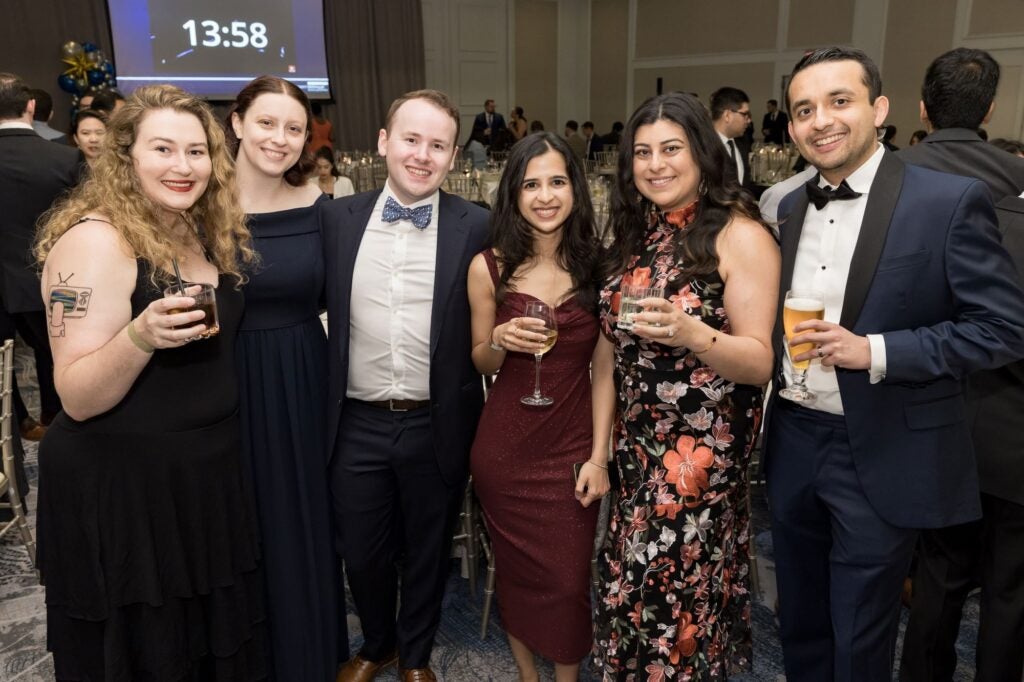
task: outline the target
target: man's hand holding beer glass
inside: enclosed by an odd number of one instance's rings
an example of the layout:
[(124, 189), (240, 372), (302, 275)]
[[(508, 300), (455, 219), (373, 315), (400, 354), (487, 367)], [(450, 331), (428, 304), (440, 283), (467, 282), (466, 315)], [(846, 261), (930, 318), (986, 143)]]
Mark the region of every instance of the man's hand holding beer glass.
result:
[(789, 344), (794, 350), (796, 346), (813, 345), (810, 349), (792, 356), (793, 364), (819, 358), (823, 366), (836, 366), (853, 370), (869, 370), (871, 365), (871, 352), (869, 342), (866, 336), (858, 336), (836, 323), (815, 319), (798, 323), (793, 329), (794, 335), (789, 337)]

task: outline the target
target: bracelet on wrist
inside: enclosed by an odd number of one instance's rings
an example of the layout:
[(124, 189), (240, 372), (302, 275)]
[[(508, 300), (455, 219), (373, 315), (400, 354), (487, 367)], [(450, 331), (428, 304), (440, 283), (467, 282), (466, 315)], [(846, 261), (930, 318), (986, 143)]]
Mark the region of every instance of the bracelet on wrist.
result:
[(606, 470), (608, 469), (607, 465), (603, 465), (596, 462), (592, 460), (588, 460), (588, 463), (600, 468)]
[(701, 354), (706, 352), (712, 349), (715, 345), (717, 341), (717, 334), (712, 336), (708, 344), (704, 348), (700, 349), (693, 349), (694, 354)]
[(489, 349), (499, 352), (505, 352), (507, 349), (501, 345), (494, 342), (493, 337), (493, 329), (489, 339)]
[(130, 320), (126, 327), (127, 334), (132, 343), (140, 350), (146, 353), (150, 354), (155, 351), (155, 347), (150, 344), (141, 338), (134, 326), (134, 320)]

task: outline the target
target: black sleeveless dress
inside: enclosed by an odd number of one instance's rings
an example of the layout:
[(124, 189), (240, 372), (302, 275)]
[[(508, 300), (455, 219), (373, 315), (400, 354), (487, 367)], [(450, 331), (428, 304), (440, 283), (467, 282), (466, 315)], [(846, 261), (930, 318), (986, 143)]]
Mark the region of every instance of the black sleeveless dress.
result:
[[(101, 681), (258, 680), (266, 677), (262, 575), (259, 569), (259, 540), (251, 493), (243, 481), (240, 458), (237, 385), (234, 362), (234, 345), (244, 300), (231, 279), (222, 276), (217, 289), (220, 334), (175, 349), (158, 349), (122, 401), (106, 413), (79, 423), (61, 412), (39, 447), (38, 561), (46, 586), (49, 649), (53, 652), (57, 679)], [(149, 282), (150, 268), (139, 260), (136, 287), (131, 299), (133, 318), (162, 293)]]

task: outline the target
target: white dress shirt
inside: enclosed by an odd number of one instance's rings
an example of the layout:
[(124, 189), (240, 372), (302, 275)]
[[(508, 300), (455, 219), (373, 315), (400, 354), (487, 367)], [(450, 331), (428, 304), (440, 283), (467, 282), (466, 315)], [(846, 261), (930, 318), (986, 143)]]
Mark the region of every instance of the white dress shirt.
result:
[[(824, 320), (839, 323), (844, 302), (851, 261), (861, 228), (870, 188), (884, 153), (884, 147), (878, 145), (874, 154), (846, 179), (847, 184), (862, 196), (854, 199), (829, 201), (820, 211), (810, 202), (804, 221), (795, 259), (791, 290), (811, 290), (823, 293), (825, 306)], [(817, 397), (801, 404), (807, 407), (839, 415), (844, 414), (835, 368), (822, 366), (819, 360), (814, 359), (807, 373), (806, 387)], [(867, 335), (871, 351), (871, 382), (876, 383), (885, 377), (885, 347), (882, 335)], [(793, 386), (795, 374), (788, 352), (783, 358), (783, 371), (786, 385)], [(819, 186), (829, 185), (823, 178), (819, 178)]]
[(739, 185), (743, 185), (744, 179), (744, 165), (741, 156), (742, 153), (735, 140), (727, 137), (716, 130), (725, 148), (726, 155), (732, 160), (732, 152), (730, 151), (729, 144), (731, 142), (735, 151), (735, 164), (738, 182)]
[(382, 213), (387, 197), (395, 198), (388, 181), (373, 209), (360, 244), (354, 268), (351, 297), (349, 363), (347, 397), (367, 401), (395, 399), (429, 400), (430, 336), (437, 243), (439, 192), (406, 208), (432, 205), (431, 221), (426, 229), (420, 230), (406, 219), (390, 224), (382, 221)]

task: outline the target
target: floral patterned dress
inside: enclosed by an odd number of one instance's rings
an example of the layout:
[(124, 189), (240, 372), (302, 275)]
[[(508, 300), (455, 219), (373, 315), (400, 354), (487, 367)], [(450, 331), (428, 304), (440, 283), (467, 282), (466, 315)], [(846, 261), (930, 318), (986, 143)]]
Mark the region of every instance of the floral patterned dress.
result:
[(612, 508), (609, 532), (599, 556), (600, 592), (595, 615), (594, 663), (606, 680), (659, 682), (663, 680), (719, 680), (750, 667), (752, 648), (750, 629), (749, 519), (747, 466), (760, 421), (762, 389), (726, 381), (688, 349), (669, 347), (615, 328), (622, 284), (662, 287), (673, 304), (725, 334), (730, 330), (723, 303), (724, 284), (717, 272), (684, 281), (673, 253), (673, 235), (692, 221), (697, 204), (666, 214), (654, 214), (643, 248), (623, 274), (609, 280), (601, 294), (601, 330), (615, 344), (615, 377), (618, 393), (614, 448), (622, 484)]

